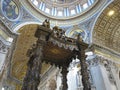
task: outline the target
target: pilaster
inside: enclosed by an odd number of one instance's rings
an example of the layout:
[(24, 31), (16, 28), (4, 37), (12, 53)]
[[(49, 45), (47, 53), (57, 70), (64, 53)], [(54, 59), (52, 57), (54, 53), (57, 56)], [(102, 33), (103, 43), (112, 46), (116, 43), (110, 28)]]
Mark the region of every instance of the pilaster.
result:
[(89, 68), (93, 79), (93, 84), (95, 85), (96, 89), (97, 90), (118, 90), (118, 83), (120, 82), (116, 82), (116, 78), (119, 78), (117, 77), (116, 76), (115, 72), (116, 72), (115, 68), (116, 66), (114, 62), (115, 61), (111, 61), (107, 59), (106, 59), (103, 57), (95, 55), (94, 58), (90, 59), (88, 59)]

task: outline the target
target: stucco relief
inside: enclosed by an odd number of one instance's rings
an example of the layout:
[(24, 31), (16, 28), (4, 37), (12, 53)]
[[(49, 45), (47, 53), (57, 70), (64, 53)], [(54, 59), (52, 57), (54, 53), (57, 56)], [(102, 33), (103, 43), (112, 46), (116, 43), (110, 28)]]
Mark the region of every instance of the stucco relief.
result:
[(104, 62), (104, 66), (106, 69), (107, 74), (109, 79), (111, 83), (115, 83), (115, 81), (111, 70), (110, 61), (109, 63), (106, 59)]
[(19, 9), (16, 3), (12, 0), (3, 0), (2, 3), (2, 10), (5, 17), (10, 20), (14, 20), (18, 18), (19, 14)]

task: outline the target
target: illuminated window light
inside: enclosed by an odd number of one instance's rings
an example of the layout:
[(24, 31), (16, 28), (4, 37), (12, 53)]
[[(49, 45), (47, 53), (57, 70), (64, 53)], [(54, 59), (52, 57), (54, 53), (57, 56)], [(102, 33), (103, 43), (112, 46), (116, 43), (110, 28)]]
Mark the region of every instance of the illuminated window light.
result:
[(112, 16), (115, 12), (116, 11), (111, 10), (108, 12), (108, 16)]
[(9, 38), (11, 37), (7, 38), (7, 41), (12, 42), (13, 40), (13, 38)]
[(45, 11), (46, 13), (50, 13), (50, 9), (48, 8), (46, 8)]
[(38, 6), (38, 1), (34, 0), (33, 4), (34, 2), (34, 5)]
[(77, 14), (76, 13), (74, 9), (72, 10), (71, 11), (71, 15)]
[(63, 16), (63, 12), (62, 11), (58, 11), (58, 16)]
[(83, 9), (84, 9), (88, 8), (88, 4), (86, 3), (84, 4), (83, 5)]
[(2, 90), (5, 90), (4, 86), (3, 88), (2, 86)]
[(94, 0), (90, 0), (92, 4), (93, 2), (94, 4)]
[(87, 56), (93, 55), (93, 52), (91, 51), (87, 52), (85, 52), (85, 55), (89, 55)]

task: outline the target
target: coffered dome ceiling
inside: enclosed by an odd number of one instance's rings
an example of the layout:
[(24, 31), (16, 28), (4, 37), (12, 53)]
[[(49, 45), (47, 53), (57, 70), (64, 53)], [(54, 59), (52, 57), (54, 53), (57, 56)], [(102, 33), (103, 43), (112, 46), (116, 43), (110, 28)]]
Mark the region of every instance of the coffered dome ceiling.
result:
[(106, 47), (112, 50), (120, 53), (120, 0), (115, 0), (114, 2), (107, 7), (99, 17), (95, 25), (93, 33), (93, 43), (94, 43), (100, 46)]

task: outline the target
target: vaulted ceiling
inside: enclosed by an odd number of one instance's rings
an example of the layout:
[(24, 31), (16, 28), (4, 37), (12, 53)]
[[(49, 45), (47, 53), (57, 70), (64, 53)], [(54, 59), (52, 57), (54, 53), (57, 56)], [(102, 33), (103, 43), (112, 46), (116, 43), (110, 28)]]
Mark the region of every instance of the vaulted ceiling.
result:
[(99, 17), (94, 27), (93, 34), (93, 43), (97, 44), (97, 45), (108, 48), (114, 51), (115, 52), (119, 52), (120, 54), (120, 0), (116, 0), (110, 4), (102, 13)]

